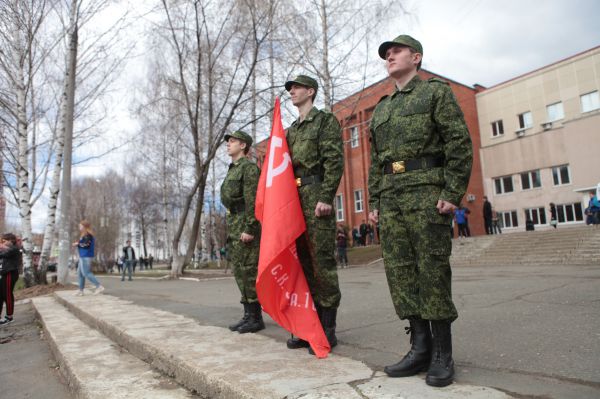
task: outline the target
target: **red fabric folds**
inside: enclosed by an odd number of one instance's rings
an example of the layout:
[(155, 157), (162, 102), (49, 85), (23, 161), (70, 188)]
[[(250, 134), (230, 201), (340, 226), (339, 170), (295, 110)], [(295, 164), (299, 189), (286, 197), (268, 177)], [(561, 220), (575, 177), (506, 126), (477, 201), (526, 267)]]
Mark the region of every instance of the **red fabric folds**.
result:
[(256, 285), (258, 298), (264, 310), (281, 326), (295, 335), (309, 342), (317, 357), (324, 358), (330, 351), (330, 347), (321, 325), (300, 263), (296, 251), (296, 240), (306, 229), (284, 130), (282, 126), (280, 110), (280, 101), (278, 97), (275, 104), (272, 129), (262, 169), (257, 191), (255, 213), (262, 226), (258, 274)]

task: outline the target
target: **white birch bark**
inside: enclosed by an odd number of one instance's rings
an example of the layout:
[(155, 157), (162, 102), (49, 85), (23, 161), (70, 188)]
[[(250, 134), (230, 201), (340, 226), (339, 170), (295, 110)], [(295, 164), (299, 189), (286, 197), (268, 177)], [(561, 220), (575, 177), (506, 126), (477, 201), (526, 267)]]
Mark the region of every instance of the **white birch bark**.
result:
[(18, 61), (19, 69), (18, 67), (15, 91), (17, 99), (17, 121), (18, 143), (18, 182), (19, 204), (19, 211), (21, 223), (22, 244), (24, 253), (23, 260), (23, 270), (25, 285), (28, 287), (34, 284), (32, 261), (32, 236), (31, 213), (31, 203), (30, 205), (31, 193), (29, 183), (28, 152), (29, 154), (28, 137), (28, 125), (26, 111), (26, 92), (23, 67)]
[(46, 225), (44, 231), (43, 244), (40, 259), (40, 267), (43, 271), (47, 269), (47, 264), (54, 239), (54, 235), (56, 226), (56, 215), (58, 199), (60, 191), (62, 164), (64, 145), (64, 135), (66, 111), (66, 98), (68, 89), (67, 80), (65, 79), (64, 89), (60, 104), (59, 124), (56, 133), (56, 147), (53, 173), (50, 188), (50, 196), (48, 205)]
[(63, 176), (60, 196), (61, 208), (61, 214), (59, 236), (59, 247), (60, 253), (57, 271), (59, 284), (68, 284), (68, 262), (71, 248), (70, 229), (70, 211), (72, 151), (75, 86), (75, 80), (77, 57), (78, 34), (77, 17), (77, 0), (72, 0), (71, 5), (69, 31), (69, 47), (67, 67), (65, 78), (65, 86), (67, 89), (64, 94), (66, 102), (66, 109), (64, 121), (64, 149)]

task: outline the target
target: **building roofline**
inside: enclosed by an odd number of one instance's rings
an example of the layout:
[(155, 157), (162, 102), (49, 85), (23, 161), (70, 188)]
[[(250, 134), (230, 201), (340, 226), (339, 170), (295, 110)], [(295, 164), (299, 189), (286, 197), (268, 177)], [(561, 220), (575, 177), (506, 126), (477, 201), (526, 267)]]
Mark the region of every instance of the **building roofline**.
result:
[(530, 71), (489, 87), (482, 91), (484, 92), (496, 88), (500, 86), (538, 72), (569, 60), (580, 56), (586, 53), (594, 51), (600, 49), (600, 45), (591, 48), (559, 60), (552, 63)]
[[(389, 79), (389, 77), (385, 77), (363, 88), (356, 91), (342, 99), (333, 104), (332, 108), (341, 103), (373, 87), (376, 86)], [(460, 85), (474, 91), (478, 90), (474, 86), (470, 86), (459, 82), (455, 80), (448, 78), (445, 76), (438, 73), (433, 72), (427, 69), (421, 68), (420, 70), (439, 77), (447, 81), (451, 82), (455, 84)], [(484, 87), (484, 90), (488, 89)]]

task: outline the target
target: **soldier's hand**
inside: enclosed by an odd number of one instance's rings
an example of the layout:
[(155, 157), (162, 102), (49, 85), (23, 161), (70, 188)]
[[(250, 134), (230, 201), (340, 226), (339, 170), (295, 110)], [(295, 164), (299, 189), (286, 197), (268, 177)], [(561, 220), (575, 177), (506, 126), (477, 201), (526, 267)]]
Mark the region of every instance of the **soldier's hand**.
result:
[(245, 243), (247, 243), (251, 242), (254, 238), (254, 236), (246, 233), (242, 233), (240, 237), (240, 240)]
[(436, 207), (437, 208), (439, 213), (442, 214), (450, 214), (454, 212), (454, 211), (457, 207), (453, 204), (447, 201), (442, 200), (438, 200)]
[(318, 217), (330, 215), (332, 211), (332, 206), (321, 202), (318, 202), (315, 209), (315, 216)]
[(369, 213), (369, 221), (373, 222), (375, 224), (379, 223), (378, 222), (379, 215), (379, 211), (377, 209), (370, 212)]

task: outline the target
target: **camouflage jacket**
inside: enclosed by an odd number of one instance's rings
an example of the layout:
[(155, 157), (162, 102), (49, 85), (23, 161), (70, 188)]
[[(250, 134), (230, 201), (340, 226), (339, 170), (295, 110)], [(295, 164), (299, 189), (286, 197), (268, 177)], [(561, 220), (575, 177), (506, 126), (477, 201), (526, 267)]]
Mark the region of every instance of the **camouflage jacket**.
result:
[[(473, 151), (469, 134), (465, 123), (463, 114), (448, 84), (441, 80), (434, 78), (424, 81), (416, 76), (401, 90), (396, 89), (394, 93), (382, 99), (375, 109), (370, 125), (371, 143), (371, 165), (369, 173), (369, 205), (371, 210), (380, 209), (381, 201), (390, 201), (405, 209), (426, 209), (441, 199), (458, 206), (466, 190), (471, 171)], [(444, 167), (415, 170), (399, 174), (384, 174), (383, 169), (386, 163), (427, 157), (442, 158), (444, 162)]]
[(255, 201), (257, 188), (259, 177), (259, 170), (256, 164), (252, 162), (245, 156), (235, 162), (230, 164), (228, 172), (221, 186), (221, 201), (230, 212), (228, 219), (228, 225), (229, 229), (233, 234), (238, 235), (244, 232), (251, 235), (256, 236), (260, 230), (259, 224), (255, 217)]
[(339, 123), (332, 113), (313, 107), (302, 123), (298, 118), (287, 130), (287, 140), (294, 171), (296, 177), (320, 176), (324, 180), (319, 185), (319, 191), (316, 196), (317, 201), (331, 205), (340, 182), (344, 166), (341, 130)]

